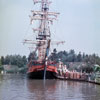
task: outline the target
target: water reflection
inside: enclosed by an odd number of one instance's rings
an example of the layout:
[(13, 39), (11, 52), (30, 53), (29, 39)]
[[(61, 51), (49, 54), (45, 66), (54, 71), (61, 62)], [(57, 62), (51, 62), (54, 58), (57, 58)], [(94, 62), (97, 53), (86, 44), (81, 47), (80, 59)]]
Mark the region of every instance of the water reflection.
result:
[(3, 75), (0, 75), (0, 84), (3, 79)]
[[(28, 90), (32, 95), (34, 99), (35, 100), (45, 100), (49, 99), (50, 100), (50, 98), (52, 98), (52, 96), (54, 93), (56, 89), (56, 80), (47, 80), (46, 79), (45, 84), (43, 80), (27, 80), (27, 84)], [(49, 94), (49, 98), (48, 99), (48, 94)], [(53, 99), (54, 100), (55, 100), (55, 98)]]
[(4, 76), (0, 76), (0, 100), (100, 100), (100, 86), (88, 83), (68, 81), (54, 80), (47, 80), (46, 79), (45, 84), (43, 80), (32, 80), (28, 79), (23, 75), (6, 75)]

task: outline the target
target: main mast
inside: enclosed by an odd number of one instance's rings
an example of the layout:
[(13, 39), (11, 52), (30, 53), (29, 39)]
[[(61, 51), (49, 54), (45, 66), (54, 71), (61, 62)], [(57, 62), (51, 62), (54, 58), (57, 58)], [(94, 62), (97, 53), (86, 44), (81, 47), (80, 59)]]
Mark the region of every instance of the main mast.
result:
[(36, 46), (35, 53), (38, 49), (38, 60), (39, 62), (43, 62), (45, 60), (49, 53), (49, 51), (51, 39), (50, 24), (52, 24), (54, 19), (55, 21), (57, 17), (57, 15), (60, 13), (50, 12), (49, 11), (49, 7), (51, 3), (49, 0), (33, 0), (34, 2), (34, 4), (39, 4), (40, 2), (41, 9), (37, 11), (31, 10), (32, 14), (33, 15), (29, 16), (31, 19), (31, 23), (32, 25), (34, 20), (38, 20), (40, 24), (39, 24), (38, 28), (34, 29), (36, 28), (33, 28), (33, 32), (37, 33), (37, 36), (35, 41), (31, 40), (26, 40), (23, 42), (30, 42), (32, 44), (36, 44)]

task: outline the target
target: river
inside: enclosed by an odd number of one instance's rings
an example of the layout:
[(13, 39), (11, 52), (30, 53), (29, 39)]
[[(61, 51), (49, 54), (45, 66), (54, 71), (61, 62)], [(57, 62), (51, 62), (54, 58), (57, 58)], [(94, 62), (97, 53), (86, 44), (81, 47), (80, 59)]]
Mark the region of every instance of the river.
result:
[(46, 80), (45, 82), (42, 80), (35, 80), (27, 79), (25, 75), (0, 75), (0, 100), (100, 100), (100, 86), (98, 85), (93, 84), (84, 82), (75, 82), (71, 81), (55, 80)]

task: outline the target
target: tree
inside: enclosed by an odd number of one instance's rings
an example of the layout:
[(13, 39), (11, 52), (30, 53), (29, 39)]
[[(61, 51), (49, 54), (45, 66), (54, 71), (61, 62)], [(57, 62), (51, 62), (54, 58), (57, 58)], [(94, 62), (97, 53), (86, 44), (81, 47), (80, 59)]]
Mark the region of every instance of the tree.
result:
[(4, 71), (4, 69), (1, 62), (1, 57), (0, 60), (0, 73), (3, 69)]
[(10, 56), (8, 54), (5, 58), (5, 59), (4, 63), (7, 64), (11, 64), (10, 60)]
[(50, 60), (55, 61), (57, 62), (59, 58), (58, 57), (57, 50), (55, 48), (49, 57)]
[(1, 61), (1, 57), (0, 60), (0, 67), (2, 65)]
[(76, 57), (75, 52), (73, 49), (69, 51), (68, 57), (68, 61), (71, 62), (75, 62), (76, 61)]
[(37, 60), (37, 56), (36, 52), (31, 52), (28, 57), (28, 61), (33, 60)]
[(1, 65), (4, 65), (4, 58), (5, 57), (1, 56)]
[(24, 65), (28, 64), (27, 63), (27, 59), (26, 56), (23, 56), (22, 59)]
[(80, 51), (79, 54), (77, 56), (77, 61), (80, 62), (82, 61), (82, 56)]
[(56, 47), (53, 51), (54, 54), (58, 53), (57, 52)]

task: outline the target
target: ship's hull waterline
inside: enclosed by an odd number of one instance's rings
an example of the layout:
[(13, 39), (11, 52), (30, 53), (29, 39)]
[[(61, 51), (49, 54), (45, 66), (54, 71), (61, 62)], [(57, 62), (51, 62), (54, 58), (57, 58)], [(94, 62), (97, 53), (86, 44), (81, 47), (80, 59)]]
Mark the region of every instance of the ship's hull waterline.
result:
[[(28, 78), (35, 79), (43, 79), (44, 77), (44, 66), (40, 65), (42, 66), (38, 65), (40, 66), (33, 66), (28, 69), (28, 73), (27, 74)], [(47, 66), (46, 70), (46, 74), (45, 78), (48, 79), (56, 79), (57, 69), (55, 66)]]

